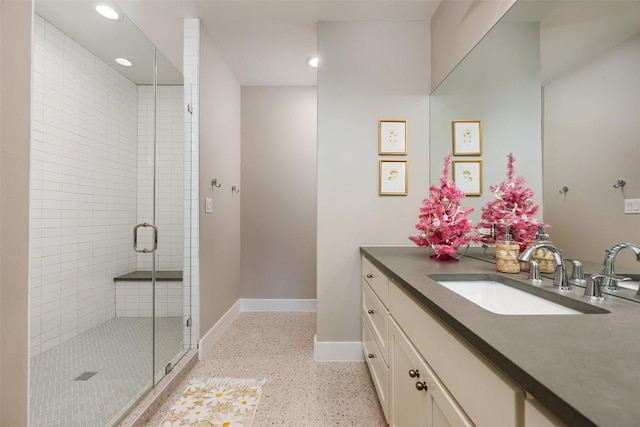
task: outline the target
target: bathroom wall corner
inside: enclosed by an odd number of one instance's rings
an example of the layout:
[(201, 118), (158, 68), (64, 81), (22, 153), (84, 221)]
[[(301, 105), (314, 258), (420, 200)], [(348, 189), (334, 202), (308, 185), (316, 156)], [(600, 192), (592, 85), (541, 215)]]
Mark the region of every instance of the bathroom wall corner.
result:
[(0, 395), (0, 426), (28, 426), (28, 321), (29, 185), (29, 160), (32, 20), (32, 4), (29, 0), (0, 1), (0, 87), (2, 104), (0, 108), (0, 182), (2, 186), (0, 193)]

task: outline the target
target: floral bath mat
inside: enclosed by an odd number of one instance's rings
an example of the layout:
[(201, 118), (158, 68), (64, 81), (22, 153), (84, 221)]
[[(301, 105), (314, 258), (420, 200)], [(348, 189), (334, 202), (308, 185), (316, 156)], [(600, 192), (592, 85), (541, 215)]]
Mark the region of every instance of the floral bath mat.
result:
[(251, 426), (255, 412), (257, 408), (265, 380), (226, 378), (212, 378), (204, 380), (192, 380), (180, 398), (171, 409), (170, 413), (166, 415), (160, 423), (160, 427), (204, 426), (211, 427), (247, 427)]

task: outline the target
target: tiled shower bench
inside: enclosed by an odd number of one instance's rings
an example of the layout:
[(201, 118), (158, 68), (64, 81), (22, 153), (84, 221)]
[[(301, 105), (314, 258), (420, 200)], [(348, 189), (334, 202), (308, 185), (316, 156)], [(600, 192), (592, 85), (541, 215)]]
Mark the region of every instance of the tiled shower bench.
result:
[[(152, 292), (151, 271), (134, 271), (114, 278), (116, 293), (116, 317), (152, 317)], [(156, 271), (155, 312), (156, 317), (166, 317), (183, 316), (183, 296), (184, 292), (182, 271)]]

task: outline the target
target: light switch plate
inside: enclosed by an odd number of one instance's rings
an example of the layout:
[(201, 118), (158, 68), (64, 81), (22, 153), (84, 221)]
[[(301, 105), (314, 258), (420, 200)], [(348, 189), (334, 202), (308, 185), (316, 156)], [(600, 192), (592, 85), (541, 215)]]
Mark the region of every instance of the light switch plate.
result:
[(627, 214), (640, 214), (640, 199), (625, 199), (624, 209), (624, 213)]
[(205, 198), (205, 213), (212, 213), (213, 209), (213, 207), (212, 198)]

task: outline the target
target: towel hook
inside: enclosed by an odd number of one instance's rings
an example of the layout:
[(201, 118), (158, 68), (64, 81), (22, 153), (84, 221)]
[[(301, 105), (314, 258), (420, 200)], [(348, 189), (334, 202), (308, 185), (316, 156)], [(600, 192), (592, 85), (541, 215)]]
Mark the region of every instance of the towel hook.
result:
[(240, 191), (238, 187), (234, 185), (234, 186), (231, 187), (232, 194), (233, 193), (240, 193)]
[(621, 188), (625, 186), (626, 185), (626, 181), (623, 179), (619, 179), (615, 182), (617, 183), (612, 186), (615, 188)]
[(221, 187), (221, 184), (218, 183), (216, 178), (215, 178), (211, 180), (212, 189), (214, 187), (218, 188)]
[(568, 186), (563, 186), (559, 191), (560, 194), (566, 194), (569, 190)]

